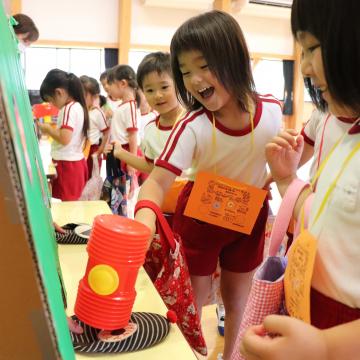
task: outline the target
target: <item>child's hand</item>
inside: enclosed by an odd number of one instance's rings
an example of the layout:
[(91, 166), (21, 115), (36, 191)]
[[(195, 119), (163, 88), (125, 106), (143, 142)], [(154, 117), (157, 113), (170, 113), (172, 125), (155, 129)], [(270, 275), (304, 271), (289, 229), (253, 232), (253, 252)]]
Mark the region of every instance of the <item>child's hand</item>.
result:
[(58, 223), (53, 222), (54, 227), (56, 232), (63, 234), (65, 234), (65, 230), (57, 224)]
[(281, 132), (278, 136), (275, 137), (266, 145), (265, 154), (270, 167), (272, 176), (275, 181), (279, 181), (296, 177), (296, 173), (303, 149), (304, 143), (303, 137), (294, 130), (290, 129)]
[(114, 147), (112, 143), (107, 143), (104, 147), (103, 151), (106, 155), (107, 154), (111, 153)]
[(43, 134), (48, 134), (51, 129), (52, 129), (52, 126), (50, 124), (46, 123), (41, 123), (39, 122), (37, 123), (38, 127)]
[[(285, 316), (270, 315), (265, 319), (263, 325), (255, 326), (250, 327), (246, 332), (242, 341), (240, 349), (241, 354), (248, 360), (318, 360), (327, 360), (327, 350), (326, 341), (322, 331), (299, 320)], [(277, 334), (272, 338), (264, 333)]]
[(67, 317), (67, 320), (69, 328), (70, 331), (77, 334), (82, 334), (83, 332), (83, 328), (76, 322), (70, 317)]
[(111, 117), (112, 119), (113, 113), (113, 112), (110, 108), (106, 108), (104, 109), (103, 110), (106, 118), (108, 121)]
[(118, 141), (113, 141), (112, 144), (113, 144), (114, 154), (115, 157), (121, 159), (121, 154), (125, 151), (127, 151), (122, 148), (122, 147), (121, 143)]

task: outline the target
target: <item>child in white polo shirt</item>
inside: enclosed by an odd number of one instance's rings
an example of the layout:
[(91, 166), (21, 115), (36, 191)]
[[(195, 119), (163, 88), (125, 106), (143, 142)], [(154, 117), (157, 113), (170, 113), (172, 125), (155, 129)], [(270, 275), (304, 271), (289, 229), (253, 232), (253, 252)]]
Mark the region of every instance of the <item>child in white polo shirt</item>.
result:
[(54, 128), (49, 124), (38, 124), (42, 132), (51, 136), (54, 140), (51, 145), (51, 154), (56, 170), (57, 175), (52, 182), (52, 196), (64, 201), (77, 200), (80, 196), (87, 180), (88, 176), (87, 166), (83, 151), (89, 125), (89, 119), (82, 85), (78, 77), (71, 73), (67, 73), (58, 69), (52, 69), (46, 76), (41, 85), (40, 92), (42, 99), (51, 103), (59, 109), (58, 118), (56, 128)]

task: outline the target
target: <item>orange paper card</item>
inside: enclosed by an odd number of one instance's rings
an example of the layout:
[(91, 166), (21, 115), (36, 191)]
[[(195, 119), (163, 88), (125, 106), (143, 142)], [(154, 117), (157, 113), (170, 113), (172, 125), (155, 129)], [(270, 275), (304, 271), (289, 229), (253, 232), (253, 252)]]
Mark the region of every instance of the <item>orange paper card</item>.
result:
[(288, 258), (288, 262), (285, 273), (284, 279), (285, 295), (286, 309), (291, 316), (302, 320), (310, 324), (310, 293), (311, 283), (317, 246), (317, 240), (308, 231), (304, 229), (296, 239), (289, 251)]
[(266, 196), (268, 191), (246, 184), (231, 180), (227, 178), (216, 175), (212, 173), (200, 172), (197, 176), (184, 213), (187, 216), (212, 224), (250, 235)]

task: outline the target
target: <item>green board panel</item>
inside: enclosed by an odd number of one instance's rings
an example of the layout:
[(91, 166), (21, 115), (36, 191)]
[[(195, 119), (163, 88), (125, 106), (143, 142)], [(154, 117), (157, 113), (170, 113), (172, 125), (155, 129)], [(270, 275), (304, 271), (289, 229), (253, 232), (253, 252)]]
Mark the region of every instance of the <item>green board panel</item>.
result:
[(5, 14), (2, 2), (0, 3), (0, 85), (11, 133), (12, 142), (23, 194), (24, 204), (27, 214), (27, 227), (30, 233), (29, 238), (32, 242), (31, 246), (35, 251), (35, 257), (40, 276), (40, 282), (45, 291), (44, 308), (48, 308), (55, 333), (57, 347), (62, 359), (69, 360), (75, 358), (67, 324), (61, 292), (61, 284), (59, 280), (60, 270), (54, 233), (49, 205), (49, 194), (34, 127), (28, 95), (24, 85), (23, 71), (21, 67), (16, 38)]

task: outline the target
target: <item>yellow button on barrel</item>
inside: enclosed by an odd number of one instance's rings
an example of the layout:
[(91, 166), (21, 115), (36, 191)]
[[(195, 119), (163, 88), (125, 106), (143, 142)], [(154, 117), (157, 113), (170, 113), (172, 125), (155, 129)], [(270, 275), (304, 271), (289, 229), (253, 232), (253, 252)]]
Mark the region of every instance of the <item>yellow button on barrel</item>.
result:
[(88, 278), (88, 282), (91, 289), (96, 293), (100, 295), (109, 295), (116, 291), (119, 284), (119, 280), (117, 272), (110, 265), (101, 264), (93, 267), (89, 273)]

